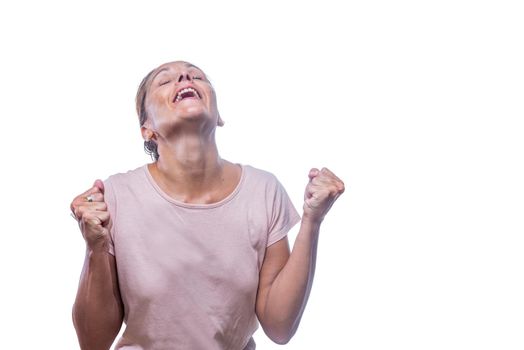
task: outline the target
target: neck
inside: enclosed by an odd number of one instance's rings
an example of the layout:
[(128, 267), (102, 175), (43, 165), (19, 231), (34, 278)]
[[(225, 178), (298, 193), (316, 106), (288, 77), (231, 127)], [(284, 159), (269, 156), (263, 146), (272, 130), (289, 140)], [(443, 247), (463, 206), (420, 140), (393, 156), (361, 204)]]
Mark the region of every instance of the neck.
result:
[(157, 162), (152, 164), (150, 168), (157, 174), (162, 182), (169, 188), (173, 189), (182, 196), (197, 196), (202, 193), (207, 191), (220, 181), (223, 169), (224, 162), (219, 156), (215, 140), (213, 136), (204, 139), (198, 135), (177, 135), (176, 139), (165, 142), (161, 142), (157, 145), (160, 156)]

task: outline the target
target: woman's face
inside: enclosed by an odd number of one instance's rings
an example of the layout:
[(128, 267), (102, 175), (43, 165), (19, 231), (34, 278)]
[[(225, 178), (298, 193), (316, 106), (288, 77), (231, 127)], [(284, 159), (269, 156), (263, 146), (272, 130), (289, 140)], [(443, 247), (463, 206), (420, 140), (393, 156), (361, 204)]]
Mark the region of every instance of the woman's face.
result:
[(180, 61), (163, 64), (153, 72), (147, 92), (145, 104), (148, 117), (143, 127), (143, 132), (149, 130), (154, 134), (165, 137), (169, 137), (170, 133), (176, 133), (182, 130), (190, 130), (194, 127), (201, 131), (212, 130), (218, 125), (222, 125), (217, 108), (215, 91), (204, 73), (197, 67), (189, 63)]

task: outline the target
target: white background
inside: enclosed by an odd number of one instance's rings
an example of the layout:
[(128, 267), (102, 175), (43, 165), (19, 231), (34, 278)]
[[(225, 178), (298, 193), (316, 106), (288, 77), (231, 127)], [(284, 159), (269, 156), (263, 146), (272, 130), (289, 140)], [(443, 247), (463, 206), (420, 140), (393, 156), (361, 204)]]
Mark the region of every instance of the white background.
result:
[(0, 5), (0, 87), (2, 131), (1, 252), (0, 256), (2, 349), (78, 349), (70, 316), (84, 255), (83, 240), (68, 208), (72, 199), (98, 179), (137, 167), (150, 160), (144, 153), (133, 99), (141, 78), (160, 63), (180, 59), (190, 61), (207, 71), (217, 91), (219, 108), (226, 125), (216, 133), (222, 157), (275, 172), (299, 209), (309, 168), (327, 166), (344, 180), (347, 188), (326, 219), (321, 234), (317, 271), (311, 298), (297, 334), (285, 348), (271, 343), (260, 329), (255, 336), (260, 349), (524, 349), (524, 130), (523, 123), (524, 63), (524, 13), (519, 1), (368, 1), (324, 2), (246, 1), (148, 1), (146, 6), (114, 1), (14, 1)]

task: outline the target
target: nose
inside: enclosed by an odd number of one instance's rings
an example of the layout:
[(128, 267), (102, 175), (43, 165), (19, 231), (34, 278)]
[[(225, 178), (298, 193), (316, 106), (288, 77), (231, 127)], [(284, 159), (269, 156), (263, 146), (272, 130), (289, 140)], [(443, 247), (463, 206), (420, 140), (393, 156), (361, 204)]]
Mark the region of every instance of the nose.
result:
[(185, 72), (182, 72), (179, 76), (177, 80), (178, 83), (179, 81), (179, 83), (185, 80), (190, 81), (191, 79), (189, 74)]

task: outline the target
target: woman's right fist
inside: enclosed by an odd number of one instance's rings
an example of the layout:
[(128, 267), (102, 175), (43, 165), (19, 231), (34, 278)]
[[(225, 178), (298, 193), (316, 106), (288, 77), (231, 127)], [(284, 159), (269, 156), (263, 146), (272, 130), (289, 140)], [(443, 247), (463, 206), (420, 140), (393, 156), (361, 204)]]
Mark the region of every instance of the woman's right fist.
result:
[(109, 213), (107, 209), (107, 205), (104, 201), (104, 183), (100, 180), (96, 180), (92, 188), (76, 197), (71, 204), (71, 210), (78, 222), (81, 231), (88, 247), (92, 249), (105, 249), (109, 241), (109, 231), (112, 225)]

